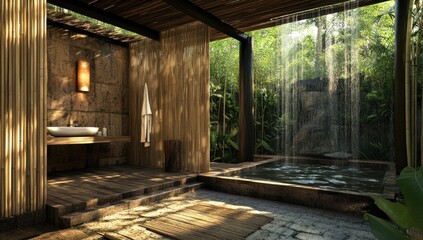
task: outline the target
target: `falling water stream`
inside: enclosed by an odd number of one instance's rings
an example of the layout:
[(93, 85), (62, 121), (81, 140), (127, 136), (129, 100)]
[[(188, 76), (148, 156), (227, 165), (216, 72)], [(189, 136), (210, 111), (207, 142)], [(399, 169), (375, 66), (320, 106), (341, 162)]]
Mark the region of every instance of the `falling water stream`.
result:
[[(276, 151), (286, 155), (322, 155), (335, 158), (344, 158), (359, 157), (359, 134), (360, 94), (358, 34), (355, 10), (347, 10), (339, 13), (319, 16), (311, 20), (298, 20), (300, 15), (289, 16), (291, 22), (280, 26), (275, 52), (279, 54), (279, 58), (276, 76), (280, 79), (280, 118), (283, 126)], [(306, 52), (304, 47), (307, 42), (315, 44), (315, 53)], [(310, 63), (310, 54), (314, 55)], [(352, 7), (346, 4), (346, 8)]]

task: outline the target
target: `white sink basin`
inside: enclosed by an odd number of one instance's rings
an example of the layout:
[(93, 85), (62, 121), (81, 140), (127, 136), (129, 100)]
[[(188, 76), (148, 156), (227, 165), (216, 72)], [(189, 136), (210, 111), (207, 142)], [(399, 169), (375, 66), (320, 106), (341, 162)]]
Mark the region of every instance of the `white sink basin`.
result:
[(99, 129), (98, 127), (46, 127), (51, 136), (60, 137), (79, 136), (91, 136), (96, 135)]

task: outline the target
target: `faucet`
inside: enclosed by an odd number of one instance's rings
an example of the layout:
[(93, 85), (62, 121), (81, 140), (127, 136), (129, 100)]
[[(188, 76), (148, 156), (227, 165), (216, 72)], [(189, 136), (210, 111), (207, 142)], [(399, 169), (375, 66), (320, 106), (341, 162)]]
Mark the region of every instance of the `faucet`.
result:
[(78, 127), (79, 125), (78, 121), (76, 121), (70, 120), (68, 125), (66, 126), (73, 127)]

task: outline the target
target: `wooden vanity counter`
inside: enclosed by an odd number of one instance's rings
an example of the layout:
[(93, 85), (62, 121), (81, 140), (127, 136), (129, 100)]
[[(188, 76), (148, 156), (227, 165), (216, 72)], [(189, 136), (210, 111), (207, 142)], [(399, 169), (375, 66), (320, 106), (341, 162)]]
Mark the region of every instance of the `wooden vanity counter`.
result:
[(65, 145), (86, 144), (106, 143), (117, 142), (130, 142), (132, 137), (128, 136), (97, 136), (75, 137), (59, 137), (47, 136), (47, 145)]

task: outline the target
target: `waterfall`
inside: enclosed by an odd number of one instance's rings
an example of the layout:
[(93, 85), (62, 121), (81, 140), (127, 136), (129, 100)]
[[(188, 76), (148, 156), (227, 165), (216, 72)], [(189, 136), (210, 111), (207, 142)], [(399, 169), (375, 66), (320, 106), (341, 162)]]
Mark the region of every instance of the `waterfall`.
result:
[[(360, 92), (359, 51), (358, 47), (359, 37), (356, 25), (356, 10), (354, 9), (332, 14), (319, 16), (311, 20), (298, 20), (299, 16), (291, 16), (288, 23), (278, 27), (278, 37), (276, 48), (279, 59), (275, 67), (279, 69), (275, 76), (280, 79), (279, 87), (280, 107), (279, 111), (282, 127), (276, 149), (280, 154), (289, 155), (311, 155), (315, 156), (324, 155), (340, 158), (349, 157), (358, 157), (359, 153), (360, 117)], [(306, 52), (305, 44), (314, 43), (315, 48), (314, 53)], [(308, 62), (311, 54), (315, 54), (312, 58), (313, 62)], [(351, 8), (349, 4), (344, 8)]]

